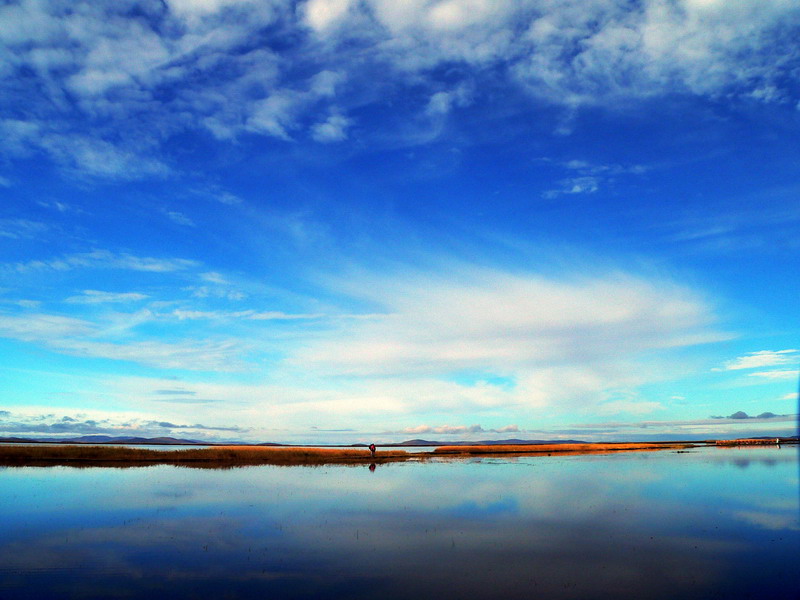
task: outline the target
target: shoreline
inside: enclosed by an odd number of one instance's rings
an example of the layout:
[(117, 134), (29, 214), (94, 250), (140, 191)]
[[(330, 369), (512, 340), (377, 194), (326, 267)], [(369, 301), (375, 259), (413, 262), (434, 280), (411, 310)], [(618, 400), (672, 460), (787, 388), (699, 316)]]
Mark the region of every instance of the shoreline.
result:
[[(0, 445), (0, 466), (16, 467), (29, 466), (69, 466), (78, 467), (101, 466), (122, 468), (150, 466), (162, 464), (197, 468), (228, 468), (259, 465), (302, 466), (381, 464), (396, 462), (421, 462), (432, 459), (440, 460), (506, 456), (510, 457), (606, 454), (622, 452), (644, 452), (670, 450), (684, 450), (703, 447), (737, 448), (736, 440), (728, 440), (722, 445), (713, 440), (703, 442), (652, 442), (508, 445), (440, 446), (424, 452), (410, 452), (398, 449), (380, 450), (373, 457), (367, 449), (300, 446), (211, 446), (169, 451), (113, 445), (83, 445), (79, 444), (59, 445), (46, 444), (18, 445)], [(794, 439), (782, 443), (797, 443)], [(743, 446), (748, 442), (741, 440)]]

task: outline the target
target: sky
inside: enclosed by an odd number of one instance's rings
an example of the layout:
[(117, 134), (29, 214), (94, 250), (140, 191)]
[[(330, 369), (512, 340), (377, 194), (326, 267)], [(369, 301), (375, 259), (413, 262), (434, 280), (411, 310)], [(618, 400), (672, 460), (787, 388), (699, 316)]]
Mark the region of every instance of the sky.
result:
[(800, 235), (800, 6), (793, 0), (120, 0), (108, 3), (24, 0), (0, 7), (0, 436), (64, 437), (93, 434), (298, 443), (390, 442), (411, 439), (701, 439), (794, 433), (797, 409)]

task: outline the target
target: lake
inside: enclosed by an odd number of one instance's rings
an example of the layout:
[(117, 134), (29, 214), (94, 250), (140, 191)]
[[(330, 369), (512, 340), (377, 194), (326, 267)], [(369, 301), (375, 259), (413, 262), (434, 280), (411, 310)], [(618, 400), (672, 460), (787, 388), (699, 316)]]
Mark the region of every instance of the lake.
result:
[(404, 598), (737, 599), (741, 598), (792, 599), (800, 598), (800, 515), (797, 447), (703, 448), (685, 452), (663, 451), (609, 455), (441, 460), (366, 466), (287, 467), (261, 466), (220, 470), (159, 466), (127, 468), (0, 468), (0, 597), (4, 600), (46, 598), (220, 599), (235, 598)]

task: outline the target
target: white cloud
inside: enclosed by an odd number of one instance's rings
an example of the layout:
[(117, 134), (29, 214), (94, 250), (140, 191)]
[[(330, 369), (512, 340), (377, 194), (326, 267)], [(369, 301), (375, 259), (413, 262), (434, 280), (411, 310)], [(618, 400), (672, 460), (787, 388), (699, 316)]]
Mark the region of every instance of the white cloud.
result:
[(349, 10), (350, 6), (354, 4), (353, 0), (309, 0), (303, 8), (305, 19), (309, 26), (316, 30), (321, 31), (325, 30), (334, 24), (341, 22)]
[[(2, 106), (7, 114), (31, 114), (30, 121), (8, 119), (2, 123), (3, 151), (15, 156), (43, 152), (70, 172), (102, 178), (164, 177), (171, 169), (157, 149), (175, 133), (202, 128), (223, 140), (246, 133), (298, 140), (297, 131), (324, 142), (345, 139), (345, 123), (332, 115), (386, 99), (383, 91), (419, 90), (430, 98), (429, 104), (407, 109), (401, 120), (409, 123), (431, 113), (444, 114), (459, 101), (437, 78), (437, 67), (458, 64), (461, 81), (451, 84), (481, 91), (484, 73), (503, 73), (493, 84), (572, 110), (581, 105), (621, 106), (621, 101), (677, 94), (791, 104), (797, 101), (791, 68), (800, 56), (791, 27), (800, 12), (796, 2), (698, 4), (687, 0), (647, 0), (633, 4), (619, 0), (585, 0), (496, 2), (491, 0), (311, 0), (299, 6), (287, 0), (172, 0), (167, 3), (94, 3), (72, 12), (60, 4), (27, 0), (0, 8), (1, 39), (8, 51), (0, 57), (0, 77), (4, 82)], [(276, 51), (264, 44), (264, 30), (271, 26), (292, 43)], [(568, 189), (588, 189), (585, 181)], [(134, 5), (142, 16), (130, 17)]]
[(115, 343), (76, 338), (72, 339), (49, 339), (45, 344), (58, 351), (75, 356), (130, 361), (161, 369), (181, 369), (193, 371), (221, 371), (225, 372), (242, 370), (244, 366), (239, 357), (241, 350), (240, 345), (233, 341), (212, 342), (206, 341), (190, 341), (175, 343), (167, 343), (156, 341), (141, 341), (122, 343)]
[(749, 373), (748, 376), (770, 380), (791, 380), (795, 379), (800, 375), (800, 371), (794, 370), (775, 370), (771, 371), (766, 371)]
[(254, 108), (247, 120), (247, 129), (254, 132), (267, 134), (285, 140), (292, 140), (288, 132), (295, 127), (295, 118), (300, 109), (304, 98), (298, 93), (292, 90), (280, 90), (253, 104)]
[(316, 124), (312, 129), (312, 136), (316, 141), (323, 142), (336, 142), (345, 140), (347, 137), (347, 129), (350, 124), (350, 120), (343, 116), (334, 114), (329, 117), (326, 121)]
[(149, 296), (136, 292), (126, 292), (118, 293), (93, 290), (84, 290), (82, 294), (77, 296), (73, 296), (66, 299), (65, 302), (76, 304), (90, 304), (111, 303), (132, 302), (146, 299)]
[(206, 282), (221, 285), (228, 285), (229, 283), (227, 279), (221, 274), (217, 272), (207, 272), (200, 275), (201, 279)]
[(559, 182), (561, 187), (557, 189), (549, 190), (543, 193), (543, 197), (551, 199), (562, 195), (585, 194), (590, 194), (596, 192), (599, 188), (599, 178), (590, 176), (566, 179)]
[(181, 225), (185, 226), (194, 227), (195, 225), (194, 221), (190, 218), (184, 214), (176, 211), (166, 211), (166, 216), (175, 223)]
[(26, 262), (0, 264), (0, 268), (21, 273), (43, 270), (65, 271), (84, 268), (107, 269), (118, 269), (149, 272), (162, 273), (185, 270), (198, 266), (199, 262), (189, 259), (142, 257), (125, 253), (116, 253), (105, 250), (94, 250), (90, 252), (76, 253), (56, 258), (31, 260)]
[(632, 175), (641, 175), (649, 170), (647, 166), (636, 164), (632, 165), (610, 164), (598, 164), (583, 160), (575, 159), (564, 162), (554, 161), (548, 158), (540, 158), (539, 162), (551, 165), (570, 172), (570, 176), (560, 180), (558, 188), (545, 191), (543, 197), (552, 199), (562, 195), (579, 194), (591, 194), (606, 186), (613, 184), (619, 176)]
[(761, 528), (778, 532), (792, 531), (796, 531), (800, 530), (794, 510), (793, 506), (791, 511), (787, 510), (778, 513), (775, 509), (769, 510), (764, 509), (758, 510), (742, 510), (731, 512), (734, 517)]
[(78, 319), (56, 315), (40, 314), (31, 314), (23, 316), (0, 315), (0, 336), (31, 342), (66, 337), (86, 335), (92, 332), (94, 328), (91, 323)]
[[(196, 21), (201, 18), (218, 13), (227, 8), (249, 8), (255, 3), (254, 0), (168, 0), (167, 3), (171, 12), (189, 21)], [(270, 4), (269, 2), (263, 2), (264, 7), (268, 9)]]
[[(661, 409), (661, 404), (637, 396), (638, 387), (683, 373), (662, 357), (666, 351), (729, 338), (713, 329), (713, 310), (696, 294), (669, 282), (618, 275), (570, 280), (552, 280), (538, 276), (452, 266), (438, 274), (419, 272), (388, 276), (350, 274), (329, 284), (334, 291), (370, 307), (370, 319), (326, 319), (282, 348), (288, 357), (280, 364), (280, 373), (302, 373), (307, 382), (313, 379), (324, 397), (293, 404), (293, 410), (340, 414), (366, 413), (475, 415), (498, 409), (517, 421), (530, 417), (529, 411), (546, 409), (553, 415), (577, 410), (638, 415)], [(289, 378), (281, 394), (288, 401), (299, 396)], [(464, 373), (490, 374), (476, 378), (462, 377)]]
[(12, 239), (33, 239), (38, 237), (48, 230), (48, 226), (43, 223), (26, 219), (0, 219), (0, 237)]
[(247, 294), (239, 290), (221, 286), (209, 287), (211, 286), (197, 286), (195, 287), (189, 287), (184, 289), (192, 292), (192, 296), (196, 298), (220, 298), (235, 301), (239, 301), (246, 298)]
[(105, 328), (89, 321), (57, 315), (41, 314), (0, 315), (0, 336), (44, 346), (54, 351), (75, 356), (131, 361), (158, 368), (173, 369), (222, 371), (240, 370), (244, 367), (239, 357), (242, 352), (241, 344), (230, 340), (217, 341), (193, 340), (170, 343), (150, 340), (118, 340), (110, 341), (106, 338), (128, 330), (139, 322), (135, 316), (127, 315), (134, 320), (126, 324), (112, 324)]
[(137, 143), (121, 144), (80, 133), (56, 130), (48, 124), (13, 122), (6, 121), (0, 124), (0, 131), (11, 135), (9, 143), (4, 144), (4, 149), (12, 154), (27, 155), (35, 148), (41, 148), (54, 160), (69, 170), (78, 174), (101, 178), (126, 179), (135, 179), (145, 176), (165, 176), (170, 172), (170, 168), (153, 154), (153, 149), (146, 136), (139, 137)]
[(421, 273), (392, 278), (354, 277), (358, 287), (342, 282), (343, 291), (383, 307), (384, 318), (350, 323), (345, 330), (333, 333), (330, 339), (322, 339), (302, 353), (297, 360), (347, 373), (436, 372), (469, 368), (502, 370), (533, 365), (559, 366), (577, 360), (588, 363), (611, 357), (629, 356), (646, 349), (677, 347), (721, 339), (706, 327), (714, 318), (705, 303), (690, 291), (666, 282), (650, 281), (623, 276), (565, 281), (467, 268), (448, 277)]
[(695, 428), (699, 431), (713, 432), (721, 428), (726, 427), (729, 432), (736, 430), (726, 426), (748, 426), (754, 424), (771, 424), (796, 422), (797, 414), (783, 414), (767, 416), (749, 416), (744, 413), (735, 414), (724, 418), (723, 416), (701, 419), (669, 420), (658, 421), (652, 420), (633, 422), (625, 422), (621, 421), (578, 424), (571, 426), (580, 429), (597, 429), (610, 428), (616, 430), (630, 428), (676, 430), (682, 428)]
[(282, 321), (315, 319), (325, 316), (320, 314), (293, 314), (280, 311), (263, 311), (261, 312), (253, 310), (235, 311), (205, 311), (181, 309), (177, 309), (168, 314), (180, 320), (187, 320), (210, 319), (216, 320), (241, 319), (260, 321)]
[(793, 349), (775, 351), (767, 350), (748, 353), (733, 360), (726, 363), (722, 368), (717, 370), (737, 370), (759, 368), (784, 365), (794, 363), (798, 361), (797, 350)]

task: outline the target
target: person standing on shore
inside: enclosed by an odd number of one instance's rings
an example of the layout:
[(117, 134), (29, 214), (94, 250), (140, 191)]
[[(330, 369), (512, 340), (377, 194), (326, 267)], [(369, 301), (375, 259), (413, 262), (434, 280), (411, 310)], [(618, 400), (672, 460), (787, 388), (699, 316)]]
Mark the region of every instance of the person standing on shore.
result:
[(376, 451), (376, 447), (374, 443), (369, 444), (369, 448), (371, 455), (372, 458), (375, 458)]

